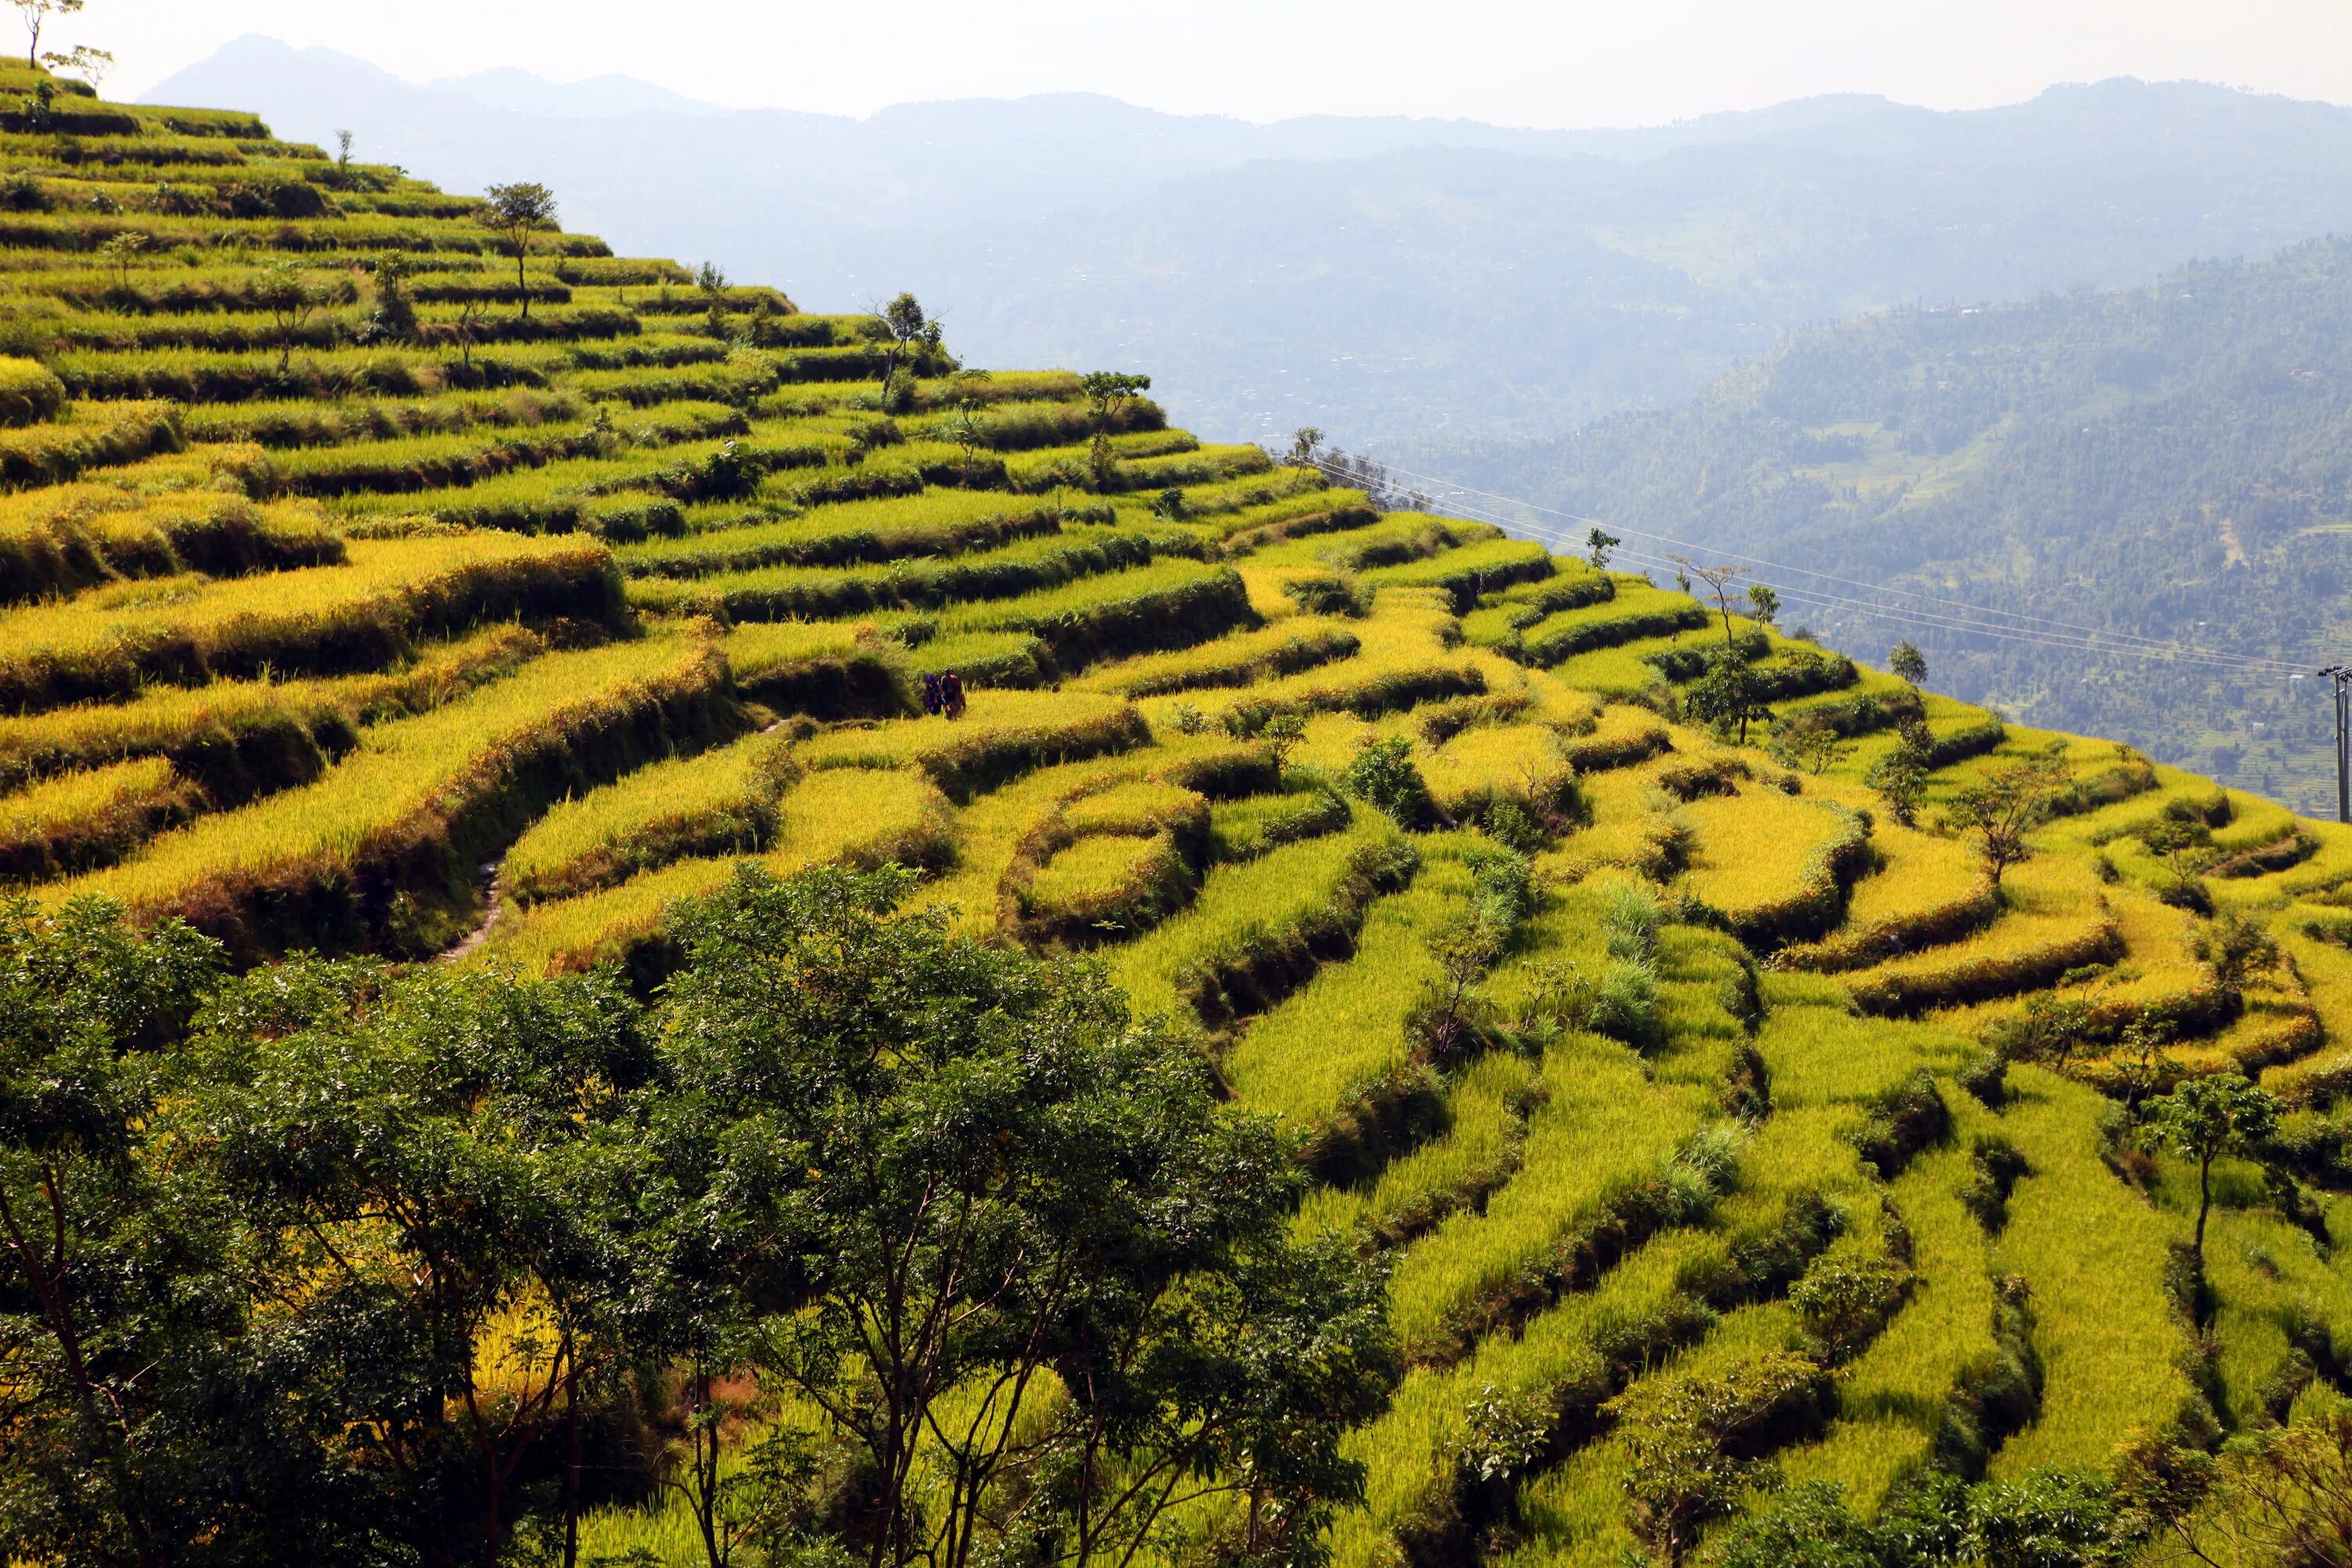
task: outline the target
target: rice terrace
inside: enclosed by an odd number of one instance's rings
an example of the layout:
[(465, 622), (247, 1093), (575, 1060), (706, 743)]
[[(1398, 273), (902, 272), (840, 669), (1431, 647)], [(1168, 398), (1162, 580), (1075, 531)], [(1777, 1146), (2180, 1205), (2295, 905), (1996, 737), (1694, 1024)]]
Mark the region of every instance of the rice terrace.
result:
[(233, 112), (123, 104), (21, 63), (0, 79), (0, 1553), (15, 1563), (1339, 1564), (2344, 1563), (2352, 1486), (2352, 835), (2095, 739), (2032, 731), (1942, 695), (1907, 645), (1883, 674), (1796, 635), (1769, 586), (1701, 554), (1675, 574), (1424, 510), (1318, 446), (1207, 445), (1171, 425), (1142, 374), (972, 366), (913, 297), (847, 315), (562, 228), (560, 189), (459, 195)]

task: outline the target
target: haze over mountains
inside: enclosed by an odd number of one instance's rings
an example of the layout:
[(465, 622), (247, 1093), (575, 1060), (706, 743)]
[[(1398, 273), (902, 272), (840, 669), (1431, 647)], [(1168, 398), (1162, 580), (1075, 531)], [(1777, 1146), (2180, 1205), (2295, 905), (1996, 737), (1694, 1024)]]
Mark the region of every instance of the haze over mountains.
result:
[(1621, 409), (1671, 406), (1799, 327), (1903, 302), (2011, 299), (2080, 285), (2122, 288), (2197, 256), (2262, 255), (2352, 220), (2352, 110), (2188, 84), (2063, 87), (2009, 109), (1944, 114), (1851, 94), (1638, 131), (1518, 131), (1460, 121), (1317, 118), (1269, 123), (1163, 114), (1085, 95), (906, 105), (865, 119), (716, 108), (620, 78), (560, 87), (512, 70), (415, 86), (350, 57), (248, 37), (156, 87), (152, 100), (257, 108), (285, 134), (320, 142), (352, 128), (363, 155), (397, 161), (455, 189), (525, 177), (557, 188), (569, 222), (630, 249), (715, 259), (737, 277), (778, 282), (814, 306), (847, 306), (910, 288), (947, 316), (955, 342), (976, 363), (1128, 366), (1149, 370), (1176, 416), (1213, 437), (1267, 437), (1315, 422), (1352, 445), (1455, 434), (1547, 436)]

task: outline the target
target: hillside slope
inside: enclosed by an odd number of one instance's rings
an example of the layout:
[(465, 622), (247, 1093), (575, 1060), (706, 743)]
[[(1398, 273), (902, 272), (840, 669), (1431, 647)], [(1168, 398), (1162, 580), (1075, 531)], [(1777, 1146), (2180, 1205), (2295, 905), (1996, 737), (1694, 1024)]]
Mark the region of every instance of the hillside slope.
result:
[[(896, 363), (879, 321), (807, 314), (770, 289), (696, 289), (679, 268), (551, 231), (503, 256), (478, 202), (276, 140), (251, 117), (58, 99), (4, 116), (0, 516), (0, 862), (39, 909), (102, 895), (144, 920), (180, 913), (257, 965), (299, 949), (560, 973), (610, 963), (645, 987), (671, 971), (674, 911), (751, 859), (775, 870), (898, 861), (970, 936), (1097, 957), (1135, 1002), (1198, 1038), (1236, 1107), (1281, 1118), (1318, 1182), (1297, 1221), (1391, 1259), (1390, 1320), (1411, 1368), (1386, 1413), (1349, 1440), (1367, 1488), (1332, 1527), (1338, 1562), (1619, 1563), (1644, 1411), (1798, 1359), (1811, 1371), (1751, 1409), (1741, 1442), (1791, 1479), (1835, 1480), (1864, 1512), (1923, 1473), (2104, 1472), (2137, 1430), (2201, 1441), (2313, 1409), (2352, 1379), (2329, 1348), (2352, 1331), (2337, 1096), (2352, 1078), (2352, 836), (2092, 741), (2016, 729), (1675, 593), (1442, 516), (1390, 514), (1253, 447), (1206, 446), (1063, 372), (972, 374), (919, 342)], [(2172, 1256), (2193, 1225), (2195, 1173), (2119, 1144), (2116, 1100), (2240, 1068), (2281, 1097), (2284, 1189), (2225, 1170), (2203, 1321), (2184, 1317)], [(1935, 825), (1968, 785), (2047, 755), (2064, 772), (2030, 858), (1993, 887), (1968, 836)], [(1682, 721), (1706, 650), (1736, 637), (1774, 714), (1742, 744)], [(583, 1552), (702, 1562), (682, 1507), (661, 1500), (592, 1516)], [(1903, 742), (1928, 771), (1918, 826), (1902, 826), (1864, 774)], [(2284, 949), (2275, 968), (2218, 968), (2214, 916), (2251, 920)], [(1503, 923), (1458, 1016), (1443, 981), (1471, 918)], [(953, 671), (971, 690), (960, 719), (925, 714), (918, 679)], [(1821, 1307), (1859, 1280), (1886, 1287), (1827, 1344)], [(1793, 770), (1764, 748), (1805, 731), (1846, 737)]]
[[(1427, 455), (1424, 464), (1484, 488), (1797, 566), (2112, 631), (2283, 660), (2308, 670), (2340, 659), (2351, 613), (2352, 246), (2319, 240), (2260, 262), (2189, 267), (2145, 289), (1972, 310), (1903, 311), (1809, 331), (1680, 411), (1606, 422), (1562, 441)], [(1926, 647), (1948, 687), (2039, 723), (2105, 733), (2315, 813), (2334, 806), (2328, 705), (2315, 682), (2095, 654), (1871, 616), (1851, 604), (1806, 605), (1797, 612), (1840, 647), (1863, 654), (1907, 634)], [(1869, 594), (1790, 574), (1784, 585), (1867, 601)]]

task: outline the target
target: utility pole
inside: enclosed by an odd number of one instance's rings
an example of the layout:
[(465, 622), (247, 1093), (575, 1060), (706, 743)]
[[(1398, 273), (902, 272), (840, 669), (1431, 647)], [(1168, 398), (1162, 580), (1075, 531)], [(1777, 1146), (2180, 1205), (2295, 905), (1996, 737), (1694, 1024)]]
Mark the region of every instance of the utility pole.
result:
[(2335, 707), (2336, 745), (2338, 783), (2338, 823), (2352, 824), (2352, 733), (2347, 733), (2347, 723), (2352, 721), (2352, 668), (2339, 665), (2324, 668), (2318, 673), (2332, 679)]

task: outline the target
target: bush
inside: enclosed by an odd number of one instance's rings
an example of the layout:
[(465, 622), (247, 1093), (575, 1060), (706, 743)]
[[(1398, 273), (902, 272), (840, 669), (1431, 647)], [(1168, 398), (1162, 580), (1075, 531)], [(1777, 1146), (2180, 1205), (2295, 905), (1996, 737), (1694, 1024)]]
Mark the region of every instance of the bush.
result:
[(1434, 814), (1426, 786), (1412, 760), (1412, 742), (1401, 736), (1365, 742), (1342, 777), (1342, 787), (1349, 794), (1380, 810), (1408, 830), (1423, 826)]
[(0, 426), (23, 426), (55, 418), (66, 403), (66, 388), (56, 375), (36, 362), (13, 358), (0, 358)]

